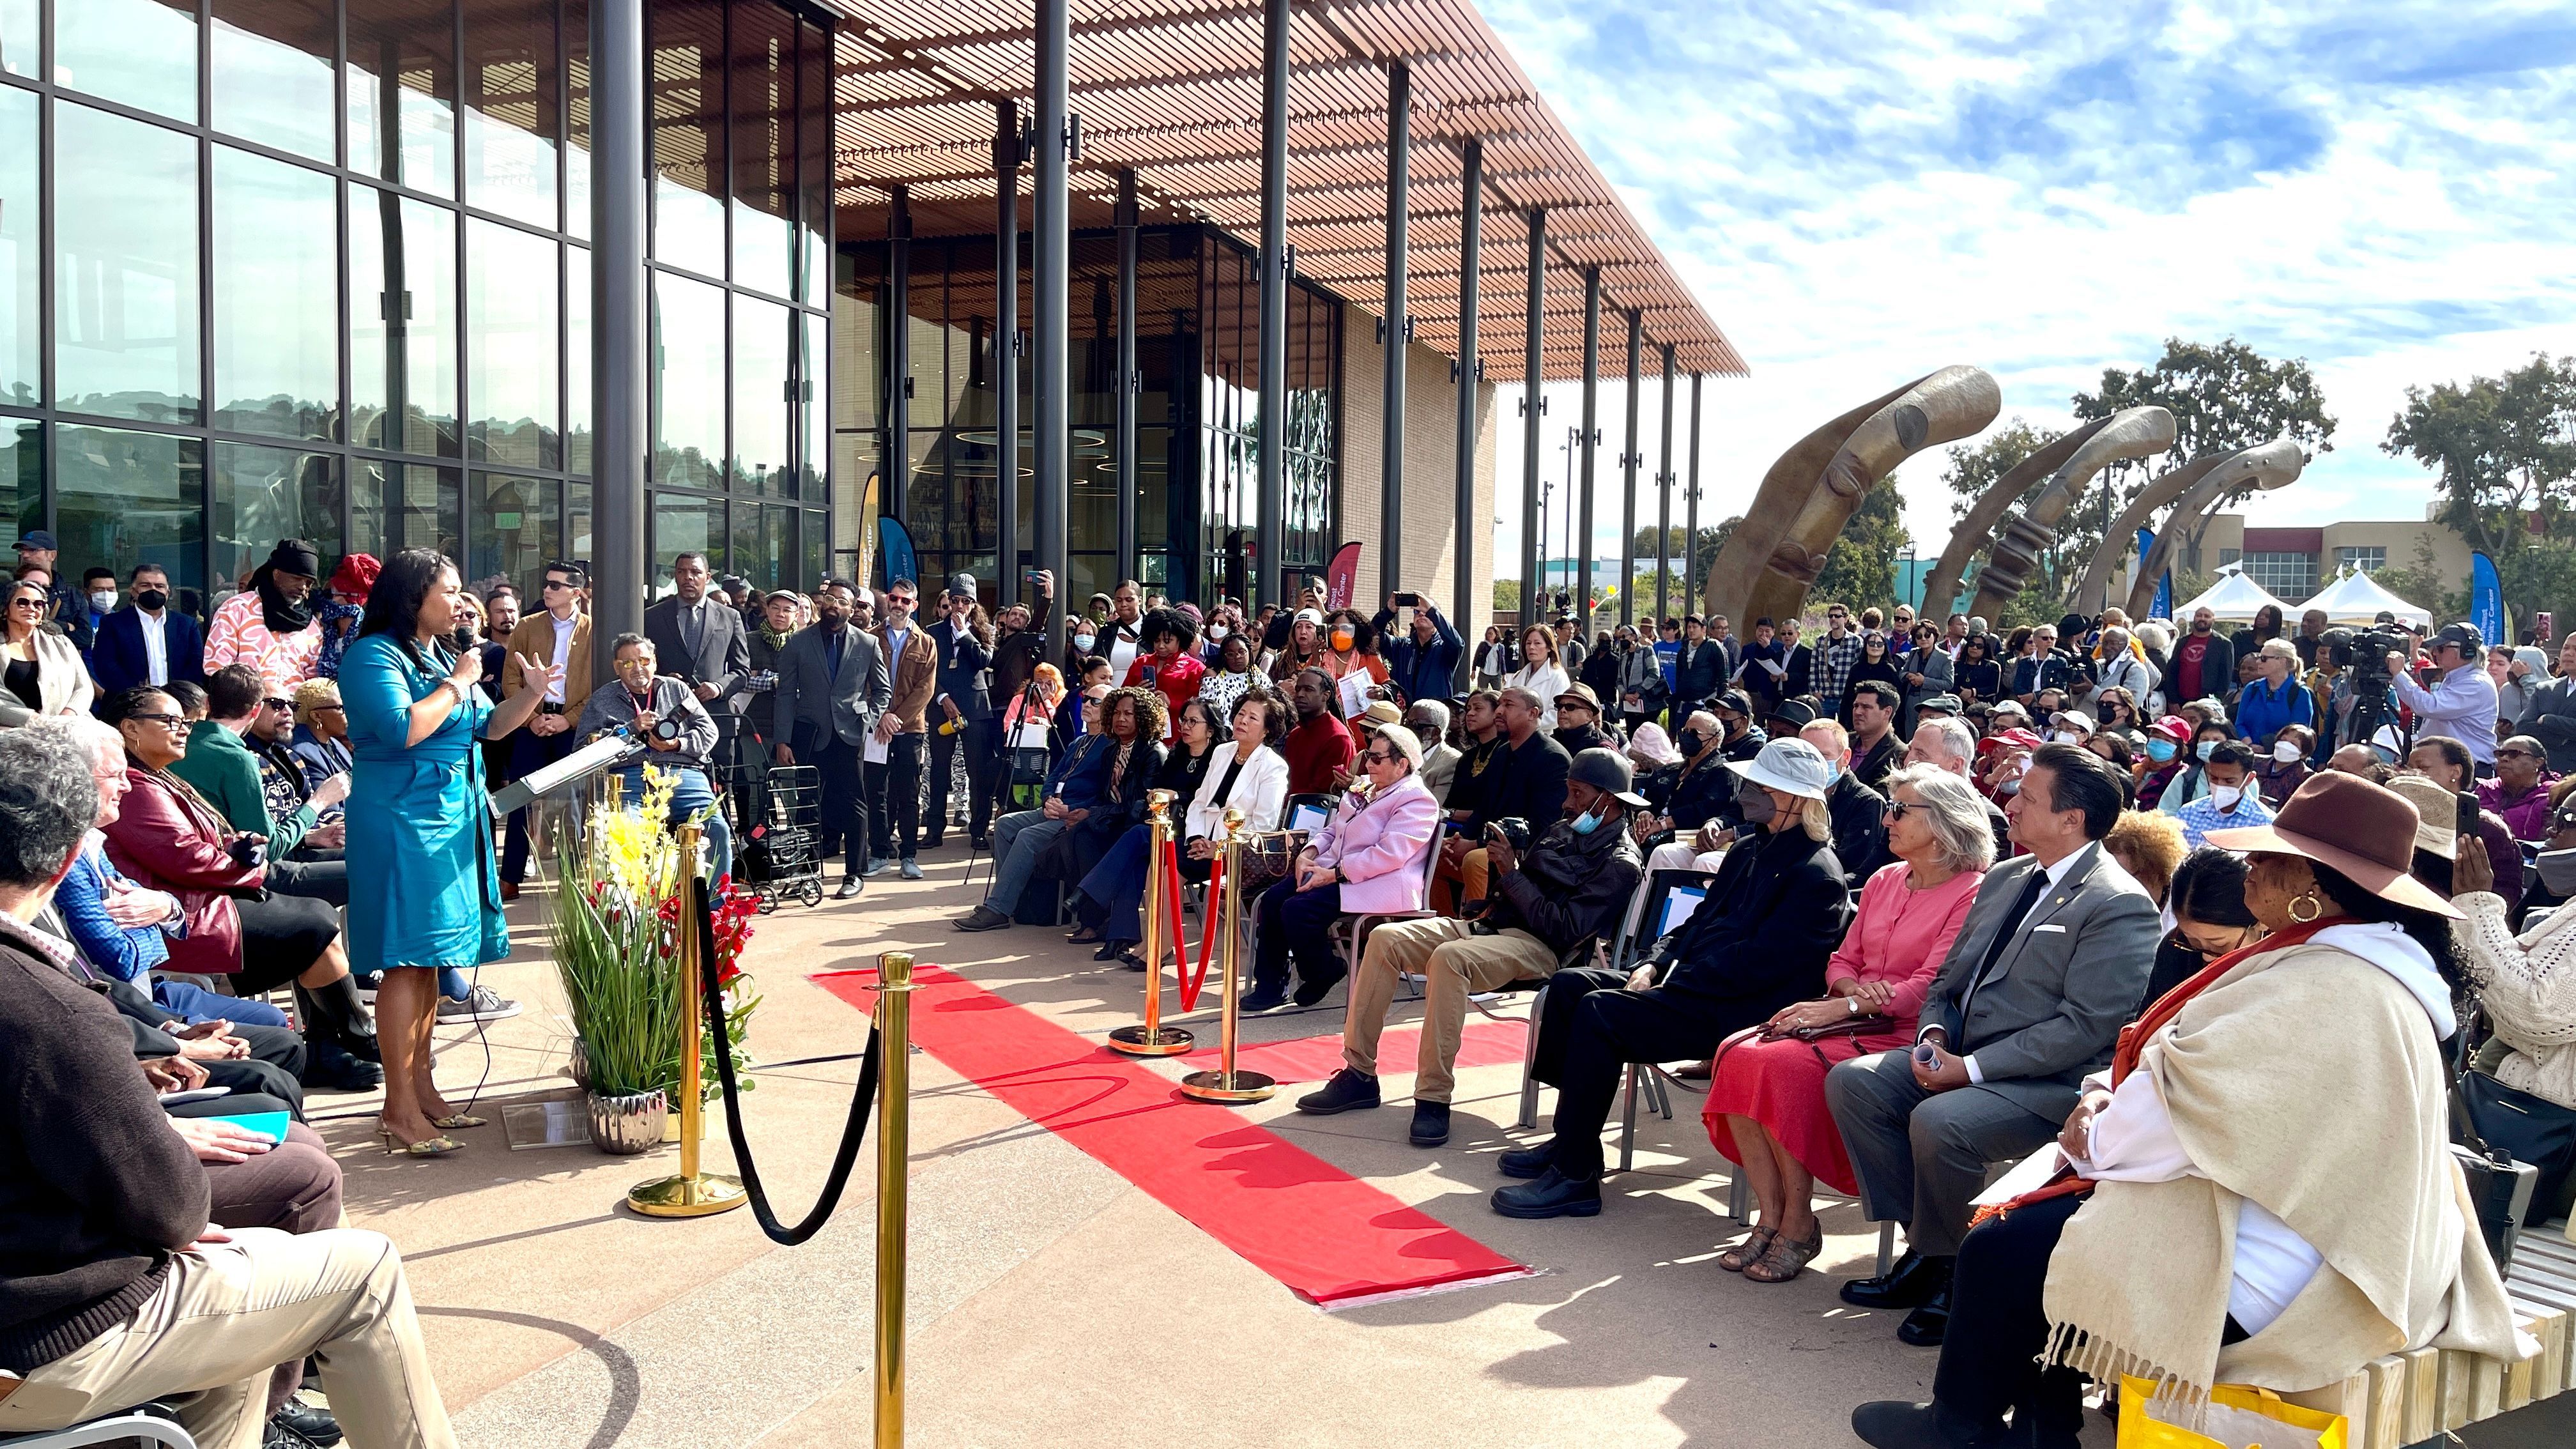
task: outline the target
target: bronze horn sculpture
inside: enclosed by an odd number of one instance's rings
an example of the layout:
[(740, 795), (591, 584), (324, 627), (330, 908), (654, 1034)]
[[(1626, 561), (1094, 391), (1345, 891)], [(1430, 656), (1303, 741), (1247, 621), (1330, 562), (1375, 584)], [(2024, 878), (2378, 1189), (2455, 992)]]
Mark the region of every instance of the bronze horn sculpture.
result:
[(1999, 385), (1978, 367), (1950, 366), (1916, 380), (1844, 414), (1810, 433), (1773, 463), (1755, 497), (1712, 566), (1705, 585), (1705, 611), (1730, 617), (1744, 630), (1756, 616), (1790, 617), (1796, 615), (1837, 537), (1871, 487), (1906, 458), (1926, 447), (1970, 436), (1989, 425), (2001, 408)]
[[(2127, 608), (2132, 618), (2143, 617), (2152, 604), (2157, 582), (2168, 566), (2176, 540), (2185, 532), (2188, 524), (2212, 510), (2229, 490), (2247, 487), (2269, 491), (2296, 480), (2307, 459), (2294, 441), (2284, 438), (2230, 455), (2181, 496), (2174, 505), (2136, 576), (2132, 579)], [(2246, 460), (2240, 467), (2235, 460)]]
[(2020, 515), (2011, 519), (1996, 538), (1985, 568), (1980, 572), (1971, 613), (1991, 618), (2000, 617), (2003, 607), (2022, 591), (2040, 554), (2055, 542), (2058, 526), (2096, 473), (2116, 460), (2146, 458), (2172, 448), (2177, 426), (2169, 410), (2152, 405), (2121, 409), (2099, 423), (2051, 475)]
[(1958, 598), (1967, 567), (1973, 558), (1993, 537), (2007, 510), (2028, 491), (2050, 476), (2108, 421), (2099, 419), (2047, 443), (1993, 482), (1961, 519), (1927, 579), (1920, 609), (1925, 615), (1940, 618), (1951, 612), (1951, 603)]
[(2131, 541), (2148, 520), (2211, 473), (2223, 467), (2244, 483), (2261, 473), (2280, 468), (2286, 451), (2289, 476), (2295, 477), (2303, 461), (2297, 447), (2286, 438), (2251, 449), (2231, 449), (2205, 453), (2159, 476), (2147, 487), (2112, 526), (2065, 602), (2074, 612), (2096, 613), (2109, 604), (2110, 574), (2130, 551)]

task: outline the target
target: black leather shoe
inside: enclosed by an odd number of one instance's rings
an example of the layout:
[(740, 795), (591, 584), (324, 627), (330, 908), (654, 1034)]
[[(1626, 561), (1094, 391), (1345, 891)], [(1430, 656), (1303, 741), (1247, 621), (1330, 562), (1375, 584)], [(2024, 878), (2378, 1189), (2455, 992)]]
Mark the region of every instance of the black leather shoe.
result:
[(1287, 1004), (1287, 998), (1275, 990), (1257, 989), (1241, 997), (1238, 1003), (1238, 1012), (1243, 1013), (1262, 1013), (1278, 1009)]
[(1354, 1109), (1379, 1107), (1381, 1103), (1378, 1079), (1346, 1066), (1337, 1072), (1322, 1088), (1299, 1099), (1296, 1105), (1299, 1111), (1312, 1115), (1331, 1115)]
[(1542, 1176), (1550, 1170), (1553, 1158), (1551, 1144), (1541, 1144), (1536, 1146), (1520, 1148), (1502, 1154), (1497, 1160), (1497, 1168), (1503, 1175), (1519, 1179), (1534, 1179)]
[(1534, 1181), (1496, 1189), (1490, 1203), (1497, 1214), (1518, 1219), (1542, 1219), (1562, 1216), (1597, 1217), (1602, 1207), (1599, 1180), (1571, 1180), (1551, 1167)]
[(284, 1427), (308, 1442), (325, 1449), (340, 1444), (344, 1436), (341, 1428), (329, 1410), (305, 1403), (297, 1399), (292, 1399), (271, 1419), (272, 1424)]
[(1841, 1285), (1840, 1296), (1845, 1303), (1868, 1309), (1913, 1309), (1927, 1302), (1948, 1283), (1954, 1259), (1947, 1257), (1927, 1257), (1908, 1249), (1886, 1275), (1849, 1281)]
[(1409, 1130), (1409, 1142), (1416, 1147), (1435, 1147), (1445, 1144), (1450, 1134), (1450, 1105), (1445, 1103), (1417, 1102)]
[(1946, 1282), (1934, 1297), (1913, 1311), (1898, 1328), (1899, 1341), (1918, 1347), (1940, 1347), (1945, 1339), (1951, 1304), (1951, 1287)]
[(966, 915), (952, 921), (952, 926), (959, 931), (978, 932), (1005, 928), (1012, 924), (1012, 918), (979, 903)]
[(1319, 981), (1311, 981), (1300, 978), (1291, 998), (1295, 1005), (1301, 1008), (1310, 1007), (1322, 1001), (1343, 978), (1337, 974)]
[(1897, 1401), (1878, 1401), (1861, 1404), (1852, 1412), (1851, 1425), (1855, 1436), (1876, 1449), (1975, 1449), (1974, 1440), (1955, 1437), (1941, 1430), (1932, 1404)]

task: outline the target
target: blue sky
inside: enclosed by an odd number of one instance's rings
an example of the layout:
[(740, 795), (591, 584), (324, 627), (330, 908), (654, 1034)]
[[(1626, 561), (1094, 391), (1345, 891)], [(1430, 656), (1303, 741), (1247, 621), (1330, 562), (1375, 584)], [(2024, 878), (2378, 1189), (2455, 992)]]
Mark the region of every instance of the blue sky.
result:
[[(1505, 42), (1755, 371), (1706, 385), (1703, 518), (1735, 513), (1777, 454), (1818, 423), (1909, 378), (1955, 362), (1983, 366), (2003, 384), (2004, 417), (2064, 427), (2070, 393), (2095, 386), (2103, 367), (2148, 365), (2169, 334), (2213, 342), (2231, 333), (2269, 355), (2307, 358), (2341, 427), (2299, 483), (2249, 504), (2254, 522), (2422, 517), (2432, 477), (2377, 447), (2408, 386), (2502, 372), (2539, 351), (2576, 351), (2576, 6), (2559, 3), (2055, 4), (2024, 0), (1898, 5), (1741, 0), (1478, 0)], [(1935, 452), (1899, 471), (1918, 547), (1935, 550), (1949, 529)], [(1502, 427), (1501, 493), (1517, 498), (1519, 430)], [(1618, 451), (1620, 404), (1605, 397), (1605, 470)], [(1650, 381), (1644, 402), (1649, 453), (1660, 390)], [(1518, 534), (1517, 507), (1505, 506), (1506, 548)], [(1544, 472), (1562, 475), (1562, 448), (1551, 447)], [(1616, 553), (1615, 515), (1599, 541)]]

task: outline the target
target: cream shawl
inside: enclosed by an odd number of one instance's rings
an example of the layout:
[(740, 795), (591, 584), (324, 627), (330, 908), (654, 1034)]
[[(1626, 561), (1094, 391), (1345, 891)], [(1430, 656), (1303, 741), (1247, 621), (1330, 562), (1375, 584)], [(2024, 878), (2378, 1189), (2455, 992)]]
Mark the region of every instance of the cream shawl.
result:
[[(2249, 957), (2192, 1000), (2139, 1059), (2165, 1100), (2176, 1134), (2201, 1174), (2163, 1183), (2103, 1182), (2068, 1223), (2048, 1268), (2043, 1306), (2052, 1327), (2046, 1356), (2107, 1383), (2131, 1373), (2198, 1401), (2221, 1381), (2294, 1393), (2342, 1381), (2376, 1357), (2428, 1344), (2509, 1359), (2529, 1356), (2449, 1153), (2447, 1094), (2437, 1041), (2423, 1008), (2396, 979), (2356, 955), (2311, 941)], [(2324, 1258), (2307, 1286), (2264, 1331), (2222, 1349), (2240, 1200), (2249, 1198), (2279, 1217)]]

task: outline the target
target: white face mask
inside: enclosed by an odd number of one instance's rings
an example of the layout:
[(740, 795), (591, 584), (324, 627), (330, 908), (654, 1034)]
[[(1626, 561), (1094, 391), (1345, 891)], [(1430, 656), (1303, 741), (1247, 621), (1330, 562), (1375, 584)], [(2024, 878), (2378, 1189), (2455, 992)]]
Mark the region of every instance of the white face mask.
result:
[(2272, 750), (2274, 760), (2284, 764), (2296, 762), (2303, 757), (2299, 746), (2293, 741), (2283, 740), (2276, 743)]
[(2210, 798), (2214, 806), (2221, 811), (2232, 811), (2242, 799), (2243, 792), (2241, 786), (2224, 786), (2212, 785), (2210, 792)]
[(117, 596), (114, 590), (93, 591), (88, 597), (93, 608), (101, 612), (107, 612), (115, 607)]
[(2071, 743), (2080, 743), (2085, 737), (2082, 733), (2072, 730), (2060, 729), (2053, 732), (2053, 739), (2058, 742)]
[(1211, 642), (1221, 642), (1229, 635), (1230, 631), (1225, 625), (1210, 625), (1207, 632)]
[(1073, 641), (1077, 649), (1087, 653), (1092, 649), (1096, 641), (1096, 635), (1085, 633), (1076, 633)]

